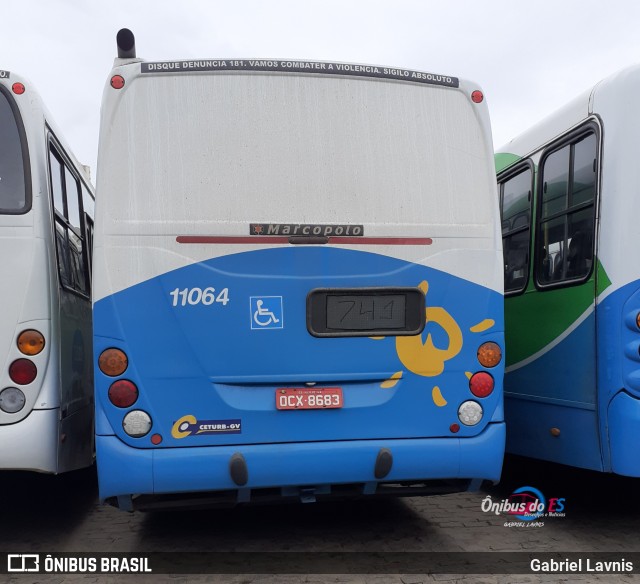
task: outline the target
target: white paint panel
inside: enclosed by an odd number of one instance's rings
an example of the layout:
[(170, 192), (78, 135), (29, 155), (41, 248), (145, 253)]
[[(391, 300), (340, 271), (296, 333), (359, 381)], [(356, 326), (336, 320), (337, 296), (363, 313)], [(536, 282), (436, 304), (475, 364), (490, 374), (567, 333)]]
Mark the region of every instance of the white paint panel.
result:
[[(496, 192), (486, 106), (469, 100), (469, 84), (462, 83), (460, 89), (367, 78), (245, 72), (139, 76), (139, 63), (114, 70), (126, 78), (125, 88), (119, 92), (107, 87), (103, 104), (97, 194), (94, 301), (150, 278), (197, 261), (257, 248), (253, 246), (181, 245), (175, 242), (176, 235), (249, 236), (249, 223), (363, 224), (365, 236), (432, 237), (433, 246), (347, 246), (431, 265), (501, 292), (503, 274), (480, 268), (476, 260), (493, 262), (501, 254)], [(443, 252), (461, 250), (443, 260)]]
[[(96, 246), (94, 250), (94, 264), (100, 267), (94, 271), (94, 302), (143, 281), (199, 261), (203, 261), (229, 254), (265, 249), (270, 246), (240, 245), (178, 244), (173, 236), (138, 237), (134, 236), (107, 236), (104, 246)], [(460, 238), (439, 238), (430, 246), (377, 246), (365, 245), (331, 246), (371, 253), (376, 253), (419, 264), (427, 265), (502, 293), (503, 289), (502, 250), (496, 248), (490, 239)]]
[(603, 134), (602, 183), (600, 213), (599, 257), (613, 285), (600, 296), (599, 301), (618, 288), (640, 278), (640, 262), (637, 251), (640, 247), (640, 231), (637, 226), (640, 215), (640, 117), (638, 113), (637, 96), (640, 91), (640, 66), (636, 66), (617, 73), (598, 85), (593, 93), (593, 111), (601, 117), (604, 129)]

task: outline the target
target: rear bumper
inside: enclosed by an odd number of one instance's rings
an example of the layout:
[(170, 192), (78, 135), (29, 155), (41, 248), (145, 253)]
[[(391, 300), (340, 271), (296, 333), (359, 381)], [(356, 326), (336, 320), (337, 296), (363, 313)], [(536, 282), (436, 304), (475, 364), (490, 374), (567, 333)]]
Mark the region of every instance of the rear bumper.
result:
[[(454, 481), (453, 485), (464, 484), (457, 479), (467, 479), (466, 486), (452, 487), (449, 491), (468, 489), (470, 479), (495, 481), (499, 480), (502, 466), (505, 438), (505, 423), (492, 423), (481, 434), (472, 438), (439, 438), (321, 442), (185, 448), (135, 449), (126, 445), (114, 436), (96, 436), (96, 443), (100, 500), (121, 497), (119, 505), (125, 507), (128, 496), (144, 495), (193, 494), (218, 491), (233, 492), (239, 501), (249, 501), (251, 490), (278, 489), (281, 497), (294, 496), (303, 491), (330, 495), (334, 486), (359, 484), (363, 495), (374, 494), (382, 484)], [(376, 462), (381, 449), (389, 450), (393, 459), (390, 469), (383, 477), (376, 478)], [(245, 461), (246, 481), (239, 485), (237, 473), (232, 479), (231, 460), (239, 455)]]
[(32, 410), (30, 414), (21, 421), (14, 424), (0, 426), (0, 470), (24, 470), (51, 473), (58, 473), (58, 438), (59, 408), (48, 410)]

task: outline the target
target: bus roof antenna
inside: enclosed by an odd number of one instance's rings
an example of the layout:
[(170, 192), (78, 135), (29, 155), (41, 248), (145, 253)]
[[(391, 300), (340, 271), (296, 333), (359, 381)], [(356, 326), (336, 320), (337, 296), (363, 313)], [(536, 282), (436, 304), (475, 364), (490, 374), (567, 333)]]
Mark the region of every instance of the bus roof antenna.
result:
[(118, 31), (116, 39), (118, 50), (118, 58), (124, 59), (136, 57), (135, 42), (135, 37), (131, 30), (124, 28)]

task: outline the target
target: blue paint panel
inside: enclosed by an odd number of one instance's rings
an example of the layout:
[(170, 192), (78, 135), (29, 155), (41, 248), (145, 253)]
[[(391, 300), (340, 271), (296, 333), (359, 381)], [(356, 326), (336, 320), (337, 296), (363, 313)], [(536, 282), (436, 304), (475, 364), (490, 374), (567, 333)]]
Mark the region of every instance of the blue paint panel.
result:
[[(505, 396), (505, 418), (507, 426), (506, 452), (593, 470), (603, 470), (600, 448), (597, 417), (595, 409), (584, 409), (573, 406), (540, 402)], [(558, 428), (561, 434), (556, 437), (551, 434), (551, 428)]]
[[(457, 444), (485, 432), (490, 421), (501, 422), (501, 365), (491, 370), (496, 380), (496, 390), (488, 398), (476, 399), (470, 393), (466, 373), (482, 370), (475, 357), (480, 343), (491, 340), (503, 345), (502, 295), (446, 273), (381, 255), (333, 248), (300, 247), (268, 249), (224, 256), (169, 272), (99, 301), (94, 306), (95, 360), (105, 348), (117, 347), (128, 353), (129, 367), (121, 377), (135, 382), (141, 394), (132, 408), (120, 409), (108, 402), (107, 391), (114, 379), (96, 373), (96, 404), (100, 433), (113, 432), (119, 440), (140, 452), (153, 449), (157, 455), (188, 461), (198, 452), (212, 460), (239, 446), (280, 443), (275, 452), (286, 444), (305, 443), (312, 449), (324, 442), (427, 439), (442, 438), (446, 444)], [(427, 307), (444, 307), (461, 330), (463, 342), (460, 352), (445, 362), (444, 372), (432, 378), (415, 374), (408, 370), (399, 357), (395, 338), (316, 338), (306, 328), (306, 298), (311, 289), (330, 287), (416, 286), (428, 281)], [(301, 387), (306, 382), (316, 382), (318, 387), (342, 387), (345, 406), (335, 410), (277, 411), (276, 390), (281, 387)], [(129, 409), (143, 409), (151, 415), (154, 427), (146, 437), (134, 439), (124, 433), (121, 420)], [(485, 419), (475, 427), (462, 427), (455, 436), (450, 430), (462, 401), (472, 398), (482, 403)], [(180, 428), (213, 420), (241, 420), (241, 432), (180, 432)], [(422, 335), (423, 344), (429, 335), (436, 349), (446, 349), (451, 339), (436, 321), (428, 322)], [(483, 459), (464, 459), (478, 473), (471, 476), (460, 470), (456, 477), (494, 478), (493, 462), (481, 473)], [(452, 478), (438, 455), (429, 470), (429, 477)], [(345, 449), (345, 468), (359, 469), (360, 449)], [(199, 489), (196, 470), (178, 479), (184, 490)], [(115, 464), (111, 457), (128, 456), (118, 447), (99, 457), (98, 466)], [(487, 318), (496, 322), (486, 333), (471, 333), (469, 329)], [(481, 448), (490, 451), (501, 459), (502, 443), (499, 438)], [(416, 456), (410, 478), (422, 478), (424, 461)], [(438, 408), (431, 394), (437, 385), (448, 404)], [(274, 315), (281, 327), (261, 327), (267, 311)], [(297, 479), (284, 473), (275, 484), (297, 485)], [(397, 371), (403, 375), (394, 387), (381, 387)], [(265, 299), (258, 325), (254, 319), (259, 298)], [(149, 492), (125, 486), (117, 494)], [(155, 447), (149, 438), (158, 432), (163, 441)], [(224, 489), (226, 478), (206, 488)], [(371, 480), (368, 476), (348, 480)]]
[[(126, 446), (115, 437), (100, 437), (98, 452), (101, 463), (99, 468), (100, 498), (136, 493), (157, 494), (238, 489), (229, 475), (229, 461), (235, 452), (240, 452), (246, 460), (249, 480), (244, 488), (251, 489), (275, 487), (335, 485), (358, 482), (375, 482), (374, 469), (377, 454), (381, 448), (387, 448), (393, 454), (393, 466), (385, 482), (420, 479), (459, 478), (476, 478), (497, 481), (501, 473), (502, 455), (499, 445), (504, 443), (504, 424), (491, 424), (482, 434), (471, 439), (426, 439), (290, 444), (247, 445), (240, 448), (226, 446), (217, 448), (198, 447), (189, 449), (188, 456), (181, 449), (137, 450)], [(119, 461), (131, 460), (131, 467), (123, 474)]]
[(594, 376), (596, 355), (595, 324), (595, 310), (567, 337), (555, 347), (528, 365), (507, 373), (505, 377), (505, 392), (507, 396), (512, 393), (525, 396), (536, 396), (540, 398), (560, 399), (564, 401), (595, 406), (596, 400), (596, 381)]
[(615, 396), (610, 405), (608, 414), (611, 461), (611, 471), (626, 476), (640, 477), (640, 451), (637, 446), (637, 438), (640, 432), (640, 400), (626, 393), (621, 392)]
[(95, 446), (96, 450), (96, 458), (99, 462), (98, 466), (98, 480), (101, 499), (108, 495), (101, 496), (103, 492), (117, 495), (139, 493), (153, 493), (153, 451), (139, 450), (127, 446), (119, 440), (111, 436), (96, 436)]
[[(595, 470), (603, 469), (596, 408), (596, 384), (595, 373), (596, 351), (595, 326), (596, 317), (594, 311), (573, 331), (555, 347), (528, 365), (506, 374), (505, 379), (505, 419), (507, 423), (507, 452)], [(553, 428), (560, 429), (560, 437), (555, 437), (550, 433)]]
[[(640, 393), (633, 386), (633, 379), (640, 370), (640, 363), (626, 354), (627, 347), (640, 341), (640, 331), (635, 324), (635, 317), (640, 311), (640, 281), (636, 280), (620, 288), (605, 298), (597, 307), (598, 347), (598, 372), (600, 431), (605, 446), (603, 452), (606, 469), (621, 474), (627, 474), (626, 469), (631, 469), (630, 476), (637, 476), (637, 471), (633, 470), (635, 463), (628, 461), (634, 459), (637, 452), (636, 444), (640, 422), (638, 408), (633, 406), (632, 402), (640, 397)], [(621, 404), (628, 404), (629, 410), (622, 413), (620, 409)], [(618, 397), (624, 390), (630, 394)]]
[(624, 323), (624, 306), (638, 287), (638, 283), (637, 282), (619, 289), (606, 297), (604, 301), (597, 305), (597, 323), (599, 339), (598, 353), (598, 384), (606, 409), (611, 398), (624, 387), (623, 374), (623, 360), (625, 340), (629, 338), (630, 333)]
[[(640, 344), (640, 331), (634, 321), (640, 309), (640, 281), (634, 281), (613, 292), (597, 305), (595, 312), (558, 345), (530, 364), (505, 375), (505, 418), (507, 422), (507, 451), (523, 455), (580, 467), (640, 477), (640, 462), (635, 445), (640, 428), (640, 355), (636, 355), (634, 348)], [(558, 428), (561, 432), (559, 437), (552, 437), (550, 428)]]

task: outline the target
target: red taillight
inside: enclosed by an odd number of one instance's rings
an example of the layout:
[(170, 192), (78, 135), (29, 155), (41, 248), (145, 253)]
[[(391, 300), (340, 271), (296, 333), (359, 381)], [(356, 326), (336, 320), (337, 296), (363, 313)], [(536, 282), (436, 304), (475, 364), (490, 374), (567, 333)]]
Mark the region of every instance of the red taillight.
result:
[(480, 398), (486, 397), (491, 394), (494, 388), (494, 379), (489, 373), (483, 372), (476, 373), (470, 378), (469, 383), (470, 390), (473, 395)]
[(124, 87), (125, 83), (125, 81), (123, 77), (119, 75), (115, 75), (111, 78), (110, 82), (112, 87), (116, 89), (120, 89)]
[(151, 436), (151, 440), (152, 444), (157, 445), (161, 443), (163, 439), (161, 435), (159, 434), (155, 434)]
[(136, 386), (133, 382), (126, 380), (118, 380), (111, 385), (108, 391), (108, 397), (112, 404), (118, 407), (125, 408), (134, 404), (138, 397), (138, 390)]
[(27, 385), (34, 381), (37, 375), (37, 369), (34, 363), (27, 359), (17, 359), (9, 366), (9, 374), (12, 381), (17, 384), (22, 385)]
[(471, 98), (474, 103), (480, 103), (484, 100), (484, 96), (481, 90), (476, 90), (471, 93)]
[(24, 93), (26, 89), (24, 85), (21, 83), (17, 82), (12, 85), (12, 89), (15, 94), (20, 95), (24, 94)]

